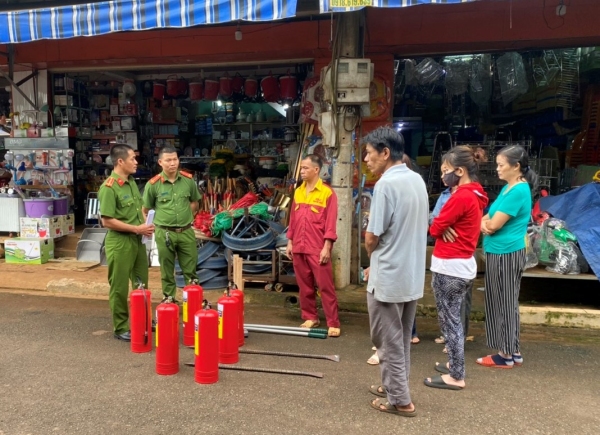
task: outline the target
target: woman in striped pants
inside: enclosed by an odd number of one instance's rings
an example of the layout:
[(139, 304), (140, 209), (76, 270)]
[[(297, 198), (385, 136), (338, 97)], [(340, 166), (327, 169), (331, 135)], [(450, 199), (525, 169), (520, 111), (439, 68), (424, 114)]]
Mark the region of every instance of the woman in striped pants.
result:
[(525, 241), (527, 226), (530, 220), (532, 205), (530, 185), (534, 186), (538, 177), (529, 166), (527, 152), (521, 146), (507, 146), (500, 151), (496, 158), (498, 177), (507, 182), (490, 208), (489, 213), (482, 218), (481, 230), (484, 235), (484, 249), (486, 256), (485, 295), (485, 306), (486, 318), (485, 322), (487, 345), (499, 353), (477, 359), (478, 364), (488, 367), (509, 369), (523, 363), (519, 339), (520, 331), (519, 302), (520, 282), (526, 259), (525, 250)]

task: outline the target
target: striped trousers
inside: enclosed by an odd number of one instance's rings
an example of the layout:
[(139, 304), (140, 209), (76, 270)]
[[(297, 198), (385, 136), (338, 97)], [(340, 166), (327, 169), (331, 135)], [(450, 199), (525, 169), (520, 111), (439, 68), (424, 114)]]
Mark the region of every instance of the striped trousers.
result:
[(485, 320), (486, 338), (488, 347), (498, 350), (506, 354), (511, 355), (520, 352), (520, 343), (519, 339), (520, 333), (519, 296), (521, 279), (526, 260), (526, 250), (522, 249), (508, 254), (494, 254), (486, 253), (485, 294), (485, 310), (486, 316)]

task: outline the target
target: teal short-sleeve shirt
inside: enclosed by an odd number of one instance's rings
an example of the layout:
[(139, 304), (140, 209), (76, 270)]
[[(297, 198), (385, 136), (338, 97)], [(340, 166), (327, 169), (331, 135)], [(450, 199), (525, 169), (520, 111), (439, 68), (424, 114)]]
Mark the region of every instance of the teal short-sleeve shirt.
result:
[(528, 183), (523, 182), (515, 185), (509, 190), (507, 184), (501, 191), (498, 197), (492, 204), (489, 210), (489, 217), (492, 219), (495, 213), (500, 212), (507, 214), (510, 218), (501, 229), (492, 235), (488, 235), (484, 237), (483, 245), (485, 253), (498, 254), (507, 254), (526, 248), (525, 240), (528, 224), (530, 220), (532, 206), (531, 191)]

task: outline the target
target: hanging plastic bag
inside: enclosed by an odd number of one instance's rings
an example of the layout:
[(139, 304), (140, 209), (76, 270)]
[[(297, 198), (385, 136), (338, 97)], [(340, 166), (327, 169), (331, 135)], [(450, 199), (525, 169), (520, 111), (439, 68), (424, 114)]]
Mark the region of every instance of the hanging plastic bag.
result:
[(500, 57), (496, 61), (496, 66), (498, 71), (498, 75), (503, 104), (507, 105), (519, 96), (527, 92), (529, 88), (525, 68), (522, 57), (518, 52), (509, 52)]
[(443, 67), (432, 58), (426, 58), (416, 66), (416, 75), (420, 84), (423, 85), (432, 84), (444, 75), (444, 71)]

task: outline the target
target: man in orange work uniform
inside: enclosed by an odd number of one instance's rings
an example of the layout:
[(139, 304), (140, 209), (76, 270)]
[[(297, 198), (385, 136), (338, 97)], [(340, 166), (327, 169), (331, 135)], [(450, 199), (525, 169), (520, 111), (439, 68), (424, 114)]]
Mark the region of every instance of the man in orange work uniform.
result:
[(340, 324), (338, 316), (338, 306), (330, 260), (332, 247), (337, 237), (336, 231), (337, 211), (337, 198), (333, 190), (324, 184), (319, 176), (323, 163), (319, 156), (311, 154), (301, 161), (300, 174), (303, 182), (295, 191), (291, 209), (286, 254), (293, 262), (296, 279), (299, 287), (301, 315), (305, 321), (300, 327), (314, 328), (319, 326), (319, 319), (316, 306), (316, 294), (315, 285), (319, 288), (330, 337), (340, 337)]

